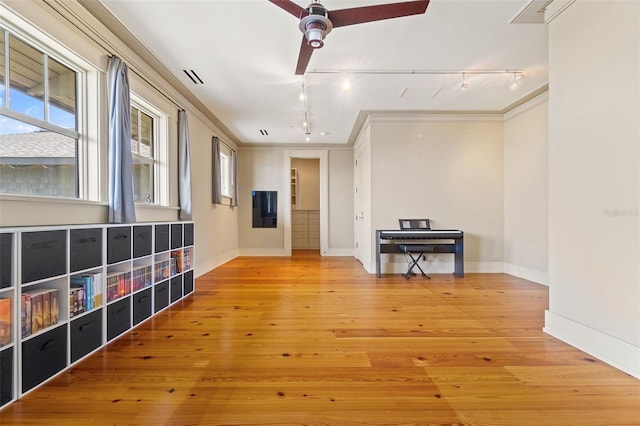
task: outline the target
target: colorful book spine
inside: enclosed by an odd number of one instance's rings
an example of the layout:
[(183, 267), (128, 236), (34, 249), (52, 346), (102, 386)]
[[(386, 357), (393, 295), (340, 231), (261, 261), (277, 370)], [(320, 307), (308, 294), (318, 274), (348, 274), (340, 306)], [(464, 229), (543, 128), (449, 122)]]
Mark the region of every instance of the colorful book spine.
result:
[(0, 347), (8, 345), (11, 343), (11, 328), (12, 324), (11, 317), (11, 299), (7, 298), (0, 298)]
[(28, 293), (21, 293), (21, 335), (23, 339), (31, 335), (31, 316), (32, 312), (31, 305), (31, 295)]

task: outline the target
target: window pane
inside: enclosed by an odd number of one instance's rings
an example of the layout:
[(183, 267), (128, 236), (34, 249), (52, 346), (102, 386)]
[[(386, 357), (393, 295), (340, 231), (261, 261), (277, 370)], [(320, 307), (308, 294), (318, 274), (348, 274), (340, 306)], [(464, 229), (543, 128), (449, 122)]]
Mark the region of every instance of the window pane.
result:
[(5, 32), (2, 30), (0, 30), (0, 107), (6, 107), (5, 90), (5, 80), (6, 82), (5, 73), (5, 45), (4, 41), (5, 37)]
[(0, 115), (0, 192), (18, 194), (63, 196), (68, 197), (77, 197), (77, 170), (76, 159), (77, 143), (75, 139), (29, 125)]
[(222, 153), (220, 157), (221, 168), (220, 166), (221, 172), (221, 194), (224, 196), (231, 197), (230, 182), (230, 157)]
[(75, 72), (52, 58), (48, 58), (49, 100), (49, 122), (58, 126), (72, 129), (76, 129), (76, 74)]
[(138, 151), (138, 144), (137, 142), (139, 137), (138, 134), (138, 111), (135, 107), (131, 107), (131, 146), (132, 152), (137, 153)]
[(148, 115), (144, 113), (140, 113), (140, 137), (139, 141), (140, 143), (139, 147), (141, 155), (148, 157), (153, 157), (153, 119)]
[(10, 94), (9, 105), (11, 109), (37, 119), (44, 120), (44, 55), (35, 49), (10, 35), (10, 50), (9, 54), (10, 64)]
[(154, 203), (153, 190), (153, 179), (152, 172), (153, 168), (151, 164), (136, 156), (133, 156), (133, 168), (134, 194), (135, 202), (146, 203)]

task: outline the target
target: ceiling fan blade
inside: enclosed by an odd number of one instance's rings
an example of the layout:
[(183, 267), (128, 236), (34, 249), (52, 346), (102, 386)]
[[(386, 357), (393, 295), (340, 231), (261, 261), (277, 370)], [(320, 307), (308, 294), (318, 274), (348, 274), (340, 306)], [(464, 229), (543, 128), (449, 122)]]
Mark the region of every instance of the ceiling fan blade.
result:
[(420, 0), (389, 4), (377, 5), (330, 11), (328, 13), (334, 28), (344, 26), (362, 23), (382, 20), (425, 13), (430, 0)]
[(297, 66), (296, 67), (296, 75), (302, 75), (305, 73), (307, 66), (309, 62), (314, 49), (308, 44), (304, 34), (302, 38), (302, 43), (300, 49)]
[(268, 0), (272, 3), (286, 11), (297, 18), (301, 18), (308, 15), (308, 11), (292, 1), (288, 0)]

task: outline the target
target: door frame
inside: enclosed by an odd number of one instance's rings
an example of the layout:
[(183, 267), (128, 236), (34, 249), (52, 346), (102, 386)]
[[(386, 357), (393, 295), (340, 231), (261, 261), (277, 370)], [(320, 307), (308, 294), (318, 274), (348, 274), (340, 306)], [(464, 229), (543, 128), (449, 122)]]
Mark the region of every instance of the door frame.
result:
[(284, 174), (285, 179), (284, 188), (284, 213), (283, 217), (284, 235), (284, 256), (291, 256), (292, 252), (291, 230), (291, 186), (290, 178), (291, 158), (312, 159), (319, 159), (320, 209), (320, 255), (324, 256), (328, 255), (328, 242), (329, 238), (328, 225), (328, 150), (284, 150), (283, 154)]

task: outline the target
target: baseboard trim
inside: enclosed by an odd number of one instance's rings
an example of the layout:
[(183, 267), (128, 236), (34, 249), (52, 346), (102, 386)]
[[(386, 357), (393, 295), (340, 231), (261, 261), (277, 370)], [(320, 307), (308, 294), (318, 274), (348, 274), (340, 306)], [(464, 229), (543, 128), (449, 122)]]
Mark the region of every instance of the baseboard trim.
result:
[(548, 286), (548, 274), (545, 272), (516, 265), (508, 263), (504, 263), (504, 271), (505, 273), (543, 285)]
[(350, 257), (354, 257), (354, 249), (352, 248), (335, 248), (331, 249), (331, 248), (323, 255), (327, 256), (331, 256), (342, 257), (346, 256)]
[(283, 248), (240, 248), (239, 251), (239, 256), (289, 256), (285, 252)]
[(547, 310), (545, 314), (545, 325), (542, 330), (548, 334), (563, 341), (636, 378), (640, 379), (640, 348), (564, 317)]
[(237, 249), (234, 249), (217, 256), (209, 261), (203, 265), (197, 265), (195, 269), (195, 279), (209, 272), (230, 261), (234, 259), (240, 255)]

